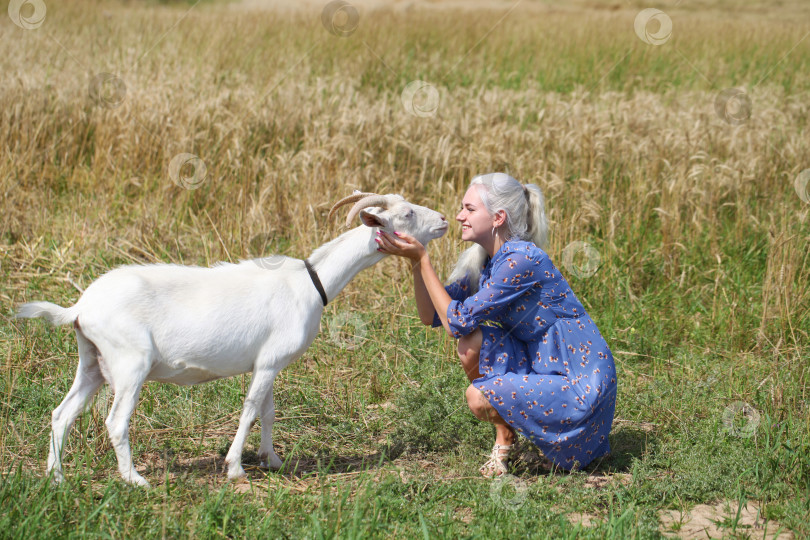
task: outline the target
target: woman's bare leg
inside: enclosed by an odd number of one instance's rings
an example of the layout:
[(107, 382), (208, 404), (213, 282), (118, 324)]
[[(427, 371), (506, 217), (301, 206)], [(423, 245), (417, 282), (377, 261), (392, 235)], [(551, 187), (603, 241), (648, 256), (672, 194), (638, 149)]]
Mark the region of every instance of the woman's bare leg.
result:
[(494, 407), (489, 402), (480, 390), (471, 384), (467, 387), (466, 394), (469, 408), (478, 419), (491, 423), (495, 426), (496, 434), (496, 439), (495, 443), (501, 445), (510, 445), (515, 442), (516, 436), (514, 429), (502, 418)]
[[(514, 431), (500, 416), (485, 397), (481, 391), (471, 385), (467, 388), (466, 395), (469, 407), (475, 416), (481, 420), (494, 424), (496, 431), (496, 444), (503, 445), (510, 445), (514, 443), (516, 437)], [(458, 352), (462, 366), (469, 380), (472, 381), (482, 376), (479, 370), (479, 356), (482, 344), (482, 333), (479, 328), (470, 334), (459, 339)]]

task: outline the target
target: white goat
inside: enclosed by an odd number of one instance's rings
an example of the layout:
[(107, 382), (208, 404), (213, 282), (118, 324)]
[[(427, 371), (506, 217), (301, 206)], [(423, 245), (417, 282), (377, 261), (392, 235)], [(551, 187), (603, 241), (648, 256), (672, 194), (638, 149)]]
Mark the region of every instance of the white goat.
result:
[(253, 371), (235, 438), (225, 458), (229, 480), (245, 475), (240, 461), (247, 435), (258, 414), (261, 418), (261, 441), (258, 454), (263, 466), (278, 469), (283, 465), (272, 446), (272, 426), (274, 418), (273, 382), (279, 371), (301, 356), (316, 337), (326, 300), (335, 298), (356, 274), (385, 257), (376, 250), (375, 229), (407, 232), (425, 244), (445, 233), (449, 224), (440, 213), (405, 201), (401, 196), (357, 193), (334, 204), (329, 218), (340, 206), (355, 202), (347, 217), (348, 226), (359, 213), (364, 225), (351, 230), (314, 251), (308, 260), (315, 271), (310, 274), (301, 260), (275, 257), (272, 265), (262, 264), (262, 259), (231, 264), (219, 264), (211, 268), (162, 264), (124, 266), (110, 271), (91, 284), (76, 304), (67, 309), (45, 301), (22, 304), (16, 317), (43, 317), (55, 324), (74, 324), (80, 358), (74, 383), (61, 404), (53, 412), (47, 471), (58, 481), (63, 480), (61, 457), (64, 440), (76, 418), (106, 380), (114, 391), (114, 401), (105, 422), (117, 457), (119, 473), (130, 483), (148, 486), (148, 482), (134, 469), (129, 442), (129, 422), (145, 380), (191, 385)]

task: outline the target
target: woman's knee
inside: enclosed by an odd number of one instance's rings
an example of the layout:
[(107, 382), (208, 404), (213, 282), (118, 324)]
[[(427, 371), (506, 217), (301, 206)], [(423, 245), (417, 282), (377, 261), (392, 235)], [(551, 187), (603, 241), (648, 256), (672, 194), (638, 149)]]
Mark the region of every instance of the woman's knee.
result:
[(487, 419), (488, 416), (487, 411), (489, 405), (487, 399), (480, 390), (471, 384), (467, 388), (465, 393), (468, 405), (472, 413), (480, 419)]

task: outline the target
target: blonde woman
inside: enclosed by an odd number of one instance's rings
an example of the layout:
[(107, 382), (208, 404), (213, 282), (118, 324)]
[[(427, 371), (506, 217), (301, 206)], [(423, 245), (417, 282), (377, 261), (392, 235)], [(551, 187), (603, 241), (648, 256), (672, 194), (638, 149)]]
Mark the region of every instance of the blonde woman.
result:
[(554, 465), (567, 470), (583, 467), (610, 451), (608, 437), (614, 416), (617, 381), (615, 367), (609, 347), (564, 278), (545, 252), (547, 225), (542, 192), (536, 185), (525, 185), (503, 172), (476, 176), (464, 196), (457, 219), (461, 226), (461, 239), (475, 243), (461, 255), (446, 287), (440, 282), (424, 247), (410, 235), (378, 233), (379, 251), (411, 259), (418, 315), (424, 324), (440, 325), (457, 340), (460, 361), (471, 383), (466, 392), (467, 403), (476, 418), (494, 424), (497, 438), (488, 460), (479, 471), (489, 477), (504, 474), (516, 442), (516, 431), (535, 444)]

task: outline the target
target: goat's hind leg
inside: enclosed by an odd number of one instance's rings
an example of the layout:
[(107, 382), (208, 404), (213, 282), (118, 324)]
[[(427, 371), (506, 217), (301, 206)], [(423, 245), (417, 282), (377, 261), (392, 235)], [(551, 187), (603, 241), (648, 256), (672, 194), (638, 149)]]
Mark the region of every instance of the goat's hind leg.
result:
[(52, 427), (47, 465), (47, 472), (53, 475), (54, 481), (59, 482), (64, 481), (61, 459), (64, 441), (76, 419), (104, 382), (98, 361), (98, 350), (77, 327), (76, 332), (79, 355), (79, 362), (74, 381), (69, 391), (61, 403), (52, 413)]
[(282, 462), (273, 449), (272, 434), (273, 424), (275, 420), (275, 412), (273, 392), (273, 381), (271, 381), (267, 394), (262, 407), (261, 416), (261, 441), (258, 454), (260, 461), (260, 467), (264, 467), (276, 470), (282, 468)]
[(147, 487), (149, 484), (134, 468), (129, 440), (129, 422), (137, 403), (140, 392), (148, 373), (149, 358), (139, 355), (135, 355), (130, 357), (116, 358), (117, 365), (115, 369), (111, 370), (112, 382), (115, 394), (112, 406), (105, 422), (117, 457), (119, 471), (126, 482)]

